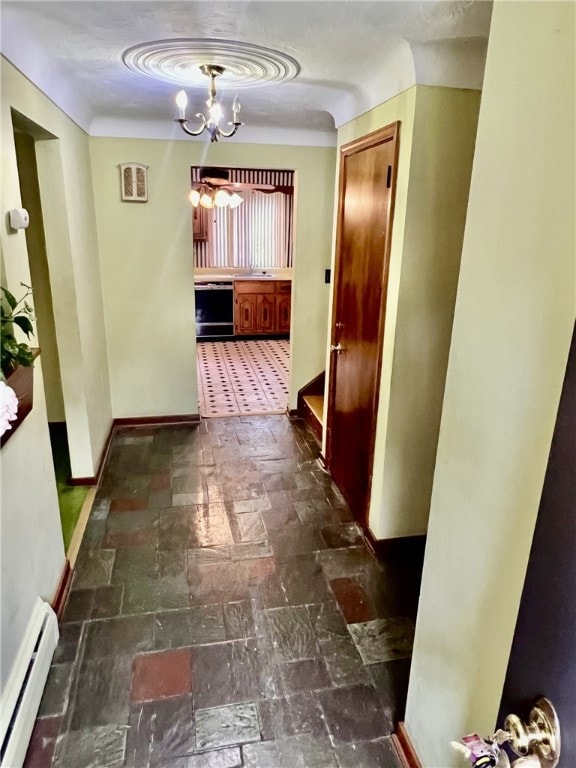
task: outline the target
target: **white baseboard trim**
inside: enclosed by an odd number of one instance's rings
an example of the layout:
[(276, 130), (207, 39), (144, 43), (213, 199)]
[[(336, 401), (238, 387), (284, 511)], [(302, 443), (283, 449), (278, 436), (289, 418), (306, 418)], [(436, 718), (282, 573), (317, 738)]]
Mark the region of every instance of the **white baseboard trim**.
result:
[(16, 659), (5, 688), (0, 697), (0, 733), (2, 748), (1, 768), (21, 768), (24, 760), (45, 685), (54, 651), (58, 642), (59, 634), (56, 615), (49, 604), (38, 598), (35, 605)]

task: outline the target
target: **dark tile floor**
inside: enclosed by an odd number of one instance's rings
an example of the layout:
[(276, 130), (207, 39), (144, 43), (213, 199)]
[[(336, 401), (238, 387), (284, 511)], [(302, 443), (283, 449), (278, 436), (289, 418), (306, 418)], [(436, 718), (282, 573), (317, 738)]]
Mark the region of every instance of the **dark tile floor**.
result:
[(399, 561), (379, 562), (369, 553), (341, 495), (317, 462), (318, 448), (308, 428), (281, 415), (204, 420), (198, 427), (128, 429), (117, 431), (82, 546), (56, 652), (26, 762), (26, 768), (396, 768), (397, 760), (389, 735), (403, 712), (419, 583), (419, 567)]

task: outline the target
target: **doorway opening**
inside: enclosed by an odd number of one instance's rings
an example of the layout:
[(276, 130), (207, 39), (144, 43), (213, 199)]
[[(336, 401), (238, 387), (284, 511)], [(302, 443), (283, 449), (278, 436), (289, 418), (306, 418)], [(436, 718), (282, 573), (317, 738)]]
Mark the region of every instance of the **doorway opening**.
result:
[(12, 115), (17, 164), (22, 204), (30, 213), (30, 225), (25, 229), (34, 306), (36, 332), (40, 344), (45, 397), (65, 552), (67, 553), (89, 489), (85, 486), (76, 486), (71, 483), (71, 465), (56, 331), (42, 211), (36, 154), (36, 141), (55, 140), (54, 136), (13, 110)]
[(191, 171), (191, 192), (195, 279), (195, 305), (200, 415), (209, 417), (252, 414), (283, 413), (287, 411), (290, 370), (291, 280), (292, 276), (294, 171), (281, 170), (192, 166)]

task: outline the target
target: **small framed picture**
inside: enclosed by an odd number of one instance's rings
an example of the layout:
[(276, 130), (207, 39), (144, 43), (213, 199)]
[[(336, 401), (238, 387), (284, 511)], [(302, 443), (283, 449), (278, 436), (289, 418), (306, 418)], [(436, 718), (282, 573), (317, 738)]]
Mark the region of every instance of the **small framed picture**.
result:
[(122, 201), (135, 202), (148, 202), (148, 189), (147, 174), (148, 166), (138, 163), (126, 163), (119, 166), (121, 175), (121, 197)]

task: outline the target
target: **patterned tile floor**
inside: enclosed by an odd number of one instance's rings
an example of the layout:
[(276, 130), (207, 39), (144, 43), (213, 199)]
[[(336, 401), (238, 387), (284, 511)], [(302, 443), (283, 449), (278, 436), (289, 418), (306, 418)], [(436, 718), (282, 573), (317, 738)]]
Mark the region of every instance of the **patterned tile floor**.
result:
[(202, 420), (200, 426), (117, 430), (81, 549), (55, 655), (26, 761), (28, 768), (398, 768), (397, 757), (389, 737), (395, 720), (402, 718), (419, 584), (419, 567), (400, 561), (378, 561), (369, 553), (341, 495), (317, 463), (318, 448), (308, 428), (279, 415)]
[(288, 386), (290, 342), (286, 340), (256, 339), (258, 340), (210, 341), (200, 341), (197, 346), (200, 415), (205, 417), (271, 413), (284, 413), (288, 404)]

